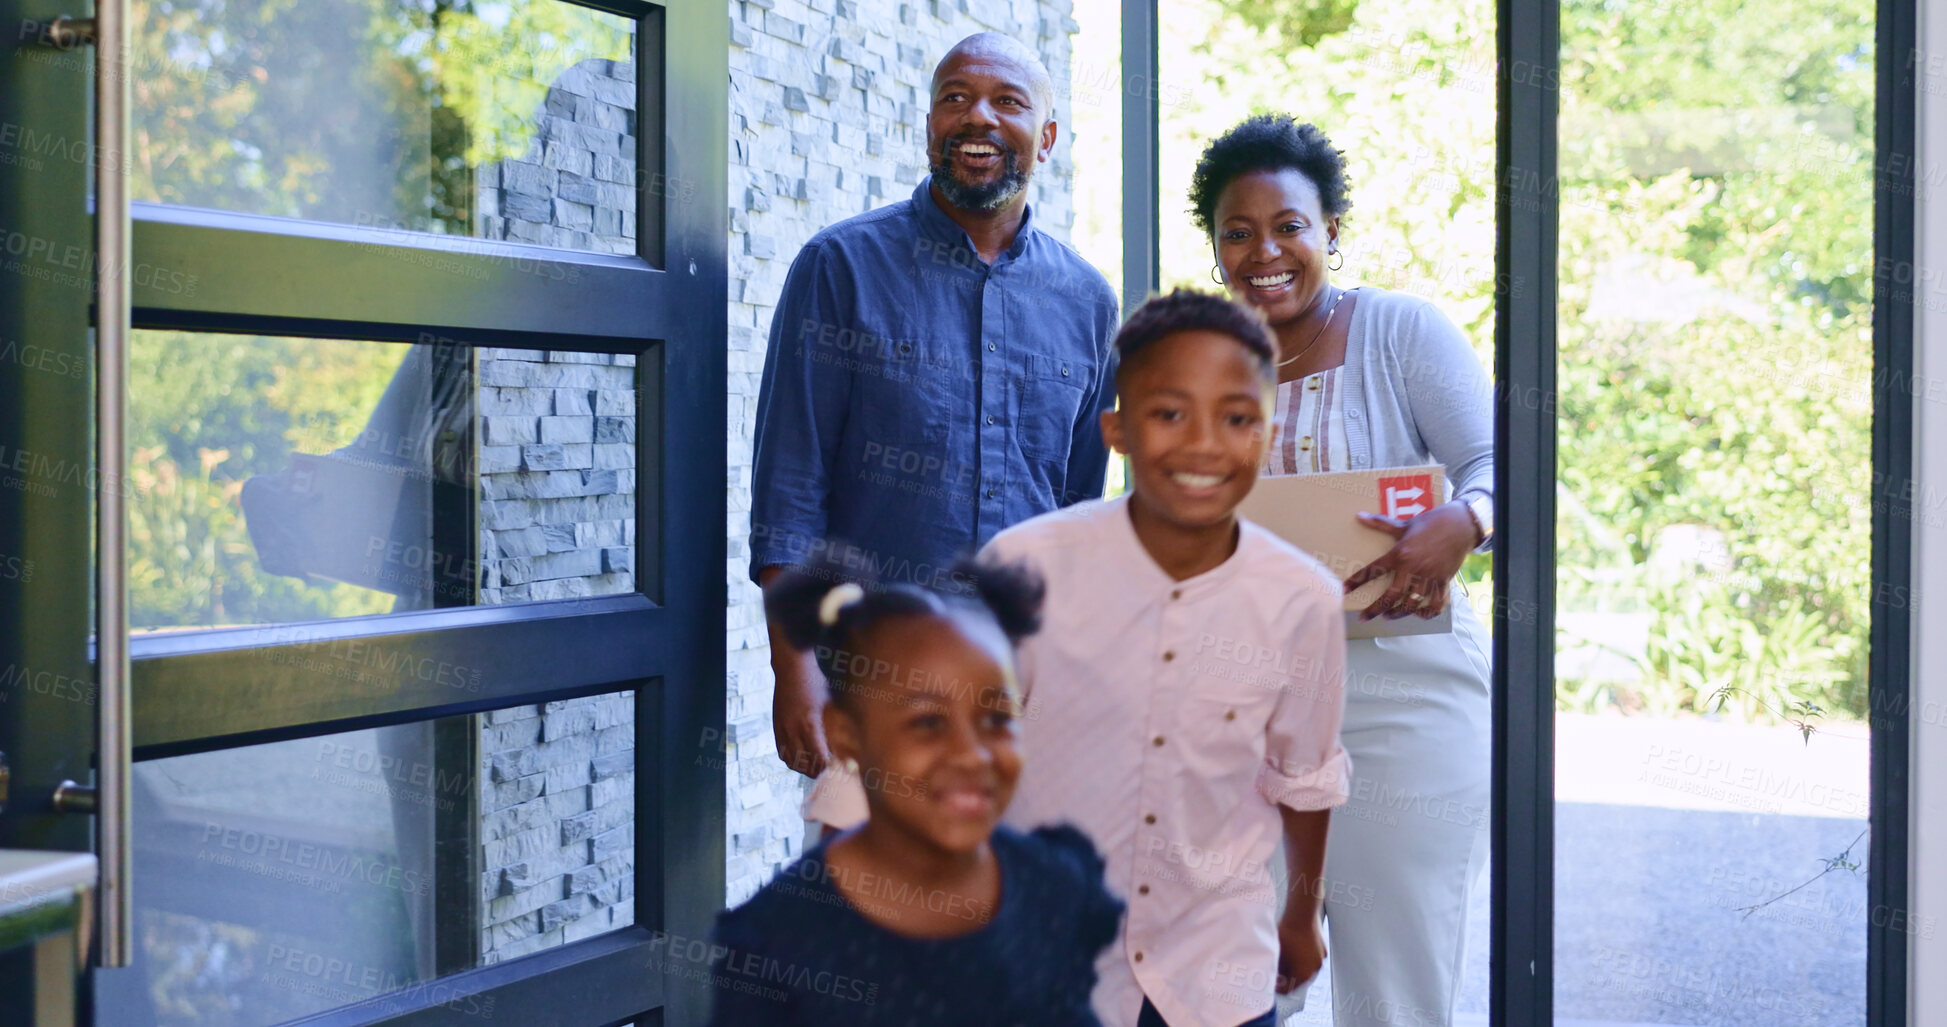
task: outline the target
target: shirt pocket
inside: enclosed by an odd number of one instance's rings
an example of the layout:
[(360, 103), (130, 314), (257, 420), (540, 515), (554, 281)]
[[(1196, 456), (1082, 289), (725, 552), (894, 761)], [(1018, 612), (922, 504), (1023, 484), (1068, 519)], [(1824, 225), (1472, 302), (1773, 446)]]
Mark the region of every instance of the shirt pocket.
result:
[(1246, 752), (1250, 758), (1239, 768), (1253, 779), (1265, 753), (1267, 727), (1281, 690), (1288, 682), (1275, 668), (1211, 658), (1195, 664), (1196, 678), (1177, 711), (1182, 724), (1179, 730), (1211, 758), (1234, 764)]
[(958, 371), (921, 338), (887, 339), (877, 360), (860, 362), (854, 373), (852, 411), (868, 453), (884, 453), (942, 444), (947, 439), (951, 423), (966, 416), (957, 399), (963, 392)]
[(1029, 456), (1064, 462), (1069, 458), (1075, 426), (1086, 396), (1087, 376), (1085, 367), (1071, 359), (1030, 354), (1025, 362), (1018, 392), (1019, 404), (1016, 414), (1017, 433), (1022, 451)]

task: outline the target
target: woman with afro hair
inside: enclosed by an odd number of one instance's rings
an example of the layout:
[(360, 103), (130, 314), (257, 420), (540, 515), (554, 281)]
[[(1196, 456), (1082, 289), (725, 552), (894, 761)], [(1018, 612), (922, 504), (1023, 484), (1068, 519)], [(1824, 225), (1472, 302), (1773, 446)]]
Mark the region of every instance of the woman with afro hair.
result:
[(1330, 277), (1342, 264), (1339, 229), (1350, 206), (1344, 156), (1317, 127), (1280, 115), (1259, 115), (1236, 125), (1204, 150), (1192, 180), (1191, 210), (1213, 247), (1213, 278), (1266, 317), (1279, 343), (1275, 421), (1280, 427), (1264, 473), (1298, 474), (1440, 463), (1453, 487), (1453, 500), (1404, 521), (1367, 513), (1362, 523), (1397, 539), (1389, 553), (1346, 579), (1347, 590), (1390, 573), (1392, 583), (1361, 617), (1431, 617), (1451, 608), (1453, 632), (1348, 641), (1343, 743), (1352, 761), (1351, 799), (1331, 817), (1324, 898), (1336, 1025), (1450, 1024), (1459, 979), (1469, 895), (1486, 863), (1490, 772), (1489, 639), (1455, 577), (1468, 553), (1488, 548), (1493, 530), (1493, 424), (1488, 379), (1467, 341), (1449, 319), (1424, 299), (1371, 287), (1341, 288)]

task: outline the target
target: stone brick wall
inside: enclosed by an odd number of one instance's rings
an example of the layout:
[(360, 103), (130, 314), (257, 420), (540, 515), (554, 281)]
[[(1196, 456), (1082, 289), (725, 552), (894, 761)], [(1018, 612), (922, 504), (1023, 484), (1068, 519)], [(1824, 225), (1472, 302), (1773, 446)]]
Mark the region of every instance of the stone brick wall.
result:
[(477, 393), (482, 435), (478, 452), (481, 582), (483, 604), (624, 593), (633, 590), (636, 380), (635, 356), (497, 349), (480, 350)]
[[(478, 461), (481, 603), (498, 603), (624, 593), (634, 590), (636, 369), (634, 356), (482, 348), (479, 352), (476, 400), (480, 414)], [(483, 962), (496, 962), (633, 922), (633, 693), (622, 693), (493, 711), (481, 717), (481, 949)]]
[(482, 774), (479, 785), (482, 850), (482, 963), (496, 962), (609, 931), (633, 923), (634, 809), (634, 693), (624, 692), (493, 711), (481, 717)]
[(635, 167), (636, 86), (633, 63), (595, 58), (572, 65), (551, 84), (536, 122), (533, 144), (524, 156), (481, 168), (475, 176), (475, 233), (477, 237), (601, 252), (634, 253), (636, 232)]
[[(933, 67), (951, 45), (975, 30), (1007, 33), (1037, 48), (1065, 99), (1072, 35), (1077, 29), (1067, 0), (731, 0), (730, 146), (729, 479), (728, 735), (724, 758), (729, 787), (727, 901), (738, 904), (799, 852), (803, 830), (798, 814), (802, 779), (778, 763), (770, 725), (771, 671), (759, 591), (748, 580), (751, 449), (754, 413), (772, 312), (789, 264), (805, 240), (827, 224), (907, 197), (925, 172), (924, 125)], [(1073, 222), (1068, 141), (1064, 131), (1051, 162), (1038, 167), (1031, 189), (1037, 225), (1065, 241)], [(1056, 119), (1067, 125), (1066, 102), (1057, 102)]]
[[(636, 361), (633, 356), (484, 348), (477, 357), (480, 602), (486, 604), (625, 593), (634, 590)], [(489, 712), (480, 718), (481, 961), (496, 962), (633, 923), (634, 809), (634, 695), (620, 693)], [(552, 82), (537, 118), (533, 144), (524, 156), (482, 168), (475, 177), (477, 236), (583, 250), (634, 252), (636, 231), (634, 65), (592, 58), (575, 64)]]

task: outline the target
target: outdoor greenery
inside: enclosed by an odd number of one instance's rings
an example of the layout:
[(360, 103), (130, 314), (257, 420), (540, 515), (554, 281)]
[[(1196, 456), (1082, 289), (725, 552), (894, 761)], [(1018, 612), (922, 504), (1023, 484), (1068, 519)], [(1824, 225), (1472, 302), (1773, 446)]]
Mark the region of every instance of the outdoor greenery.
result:
[[(128, 159), (136, 199), (226, 210), (465, 235), (475, 231), (475, 171), (507, 157), (529, 155), (549, 86), (576, 62), (592, 58), (630, 61), (634, 39), (627, 19), (567, 4), (450, 0), (138, 0), (133, 10), (134, 140)], [(248, 536), (239, 497), (246, 479), (282, 471), (294, 453), (324, 454), (353, 443), (407, 351), (400, 345), (158, 331), (139, 332), (131, 357), (130, 565), (132, 621), (139, 630), (284, 622), (380, 613), (393, 609), (394, 596), (367, 589), (265, 573)]]
[(466, 235), (475, 233), (474, 171), (490, 162), (528, 154), (549, 87), (574, 63), (591, 58), (632, 60), (633, 34), (628, 20), (570, 4), (467, 0), (143, 0), (134, 7), (134, 141), (129, 163), (135, 198), (219, 209)]
[(284, 470), (293, 453), (328, 453), (354, 441), (407, 350), (401, 346), (251, 336), (201, 335), (172, 331), (141, 331), (131, 348), (129, 515), (131, 619), (137, 629), (288, 622), (388, 612), (392, 595), (328, 582), (309, 583), (264, 572), (247, 534), (239, 498), (247, 478)]
[[(1768, 723), (1809, 704), (1829, 716), (1864, 717), (1870, 526), (1872, 6), (1859, 0), (1771, 7), (1759, 18), (1732, 0), (1570, 0), (1562, 6), (1561, 176), (1511, 181), (1517, 195), (1558, 195), (1560, 212), (1558, 413), (1559, 610), (1592, 614), (1590, 638), (1563, 633), (1560, 648), (1608, 651), (1608, 670), (1561, 682), (1564, 707), (1662, 713), (1715, 712)], [(1251, 0), (1163, 0), (1162, 139), (1164, 284), (1209, 287), (1210, 248), (1181, 209), (1194, 160), (1211, 137), (1255, 110), (1285, 111), (1321, 125), (1348, 154), (1355, 203), (1345, 226), (1346, 267), (1338, 279), (1422, 294), (1446, 310), (1491, 364), (1494, 283), (1494, 6), (1481, 0), (1364, 0), (1285, 5)], [(1478, 581), (1487, 568), (1476, 558), (1464, 573)]]

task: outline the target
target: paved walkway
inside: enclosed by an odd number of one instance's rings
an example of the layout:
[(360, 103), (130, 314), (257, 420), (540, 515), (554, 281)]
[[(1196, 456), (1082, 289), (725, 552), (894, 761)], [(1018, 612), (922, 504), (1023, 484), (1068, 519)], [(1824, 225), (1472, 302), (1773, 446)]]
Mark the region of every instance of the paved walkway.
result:
[[(1743, 910), (1782, 895), (1818, 874), (1823, 862), (1851, 847), (1850, 859), (1864, 865), (1867, 773), (1865, 726), (1837, 725), (1816, 732), (1808, 745), (1793, 728), (1757, 728), (1700, 721), (1564, 716), (1557, 717), (1556, 1027), (1860, 1027), (1863, 1023), (1867, 908), (1864, 872), (1836, 871), (1748, 915)], [(1469, 953), (1458, 1004), (1460, 1027), (1483, 1027), (1487, 1022), (1488, 895), (1484, 878), (1470, 909)], [(1289, 1019), (1291, 1027), (1331, 1023), (1329, 979), (1313, 987), (1306, 1011)]]

